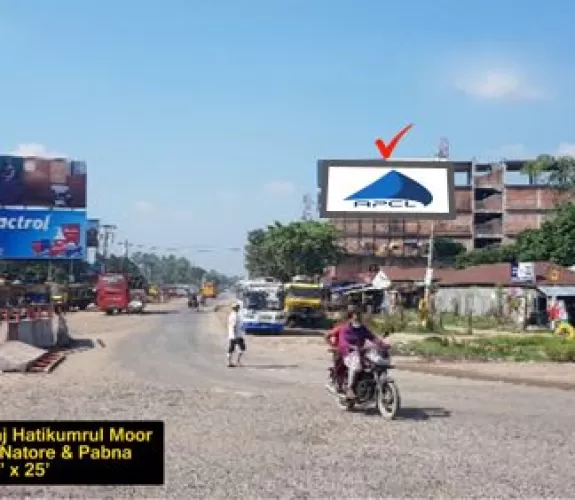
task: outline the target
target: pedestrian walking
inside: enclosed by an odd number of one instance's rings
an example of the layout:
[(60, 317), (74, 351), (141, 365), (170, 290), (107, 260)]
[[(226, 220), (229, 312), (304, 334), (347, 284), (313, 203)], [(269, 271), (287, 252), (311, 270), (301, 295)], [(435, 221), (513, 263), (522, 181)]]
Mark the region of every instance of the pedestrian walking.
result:
[(227, 358), (227, 367), (234, 367), (232, 360), (233, 355), (237, 348), (239, 351), (237, 357), (237, 366), (241, 366), (241, 357), (246, 350), (246, 346), (244, 337), (244, 333), (241, 328), (239, 312), (240, 307), (239, 304), (233, 304), (231, 313), (228, 318), (228, 336), (229, 342)]

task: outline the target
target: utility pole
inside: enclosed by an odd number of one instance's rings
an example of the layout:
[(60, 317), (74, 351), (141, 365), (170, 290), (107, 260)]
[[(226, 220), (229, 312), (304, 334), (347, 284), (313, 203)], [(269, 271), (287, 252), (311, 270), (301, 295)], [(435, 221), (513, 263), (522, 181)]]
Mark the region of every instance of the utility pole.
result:
[(117, 228), (113, 225), (107, 224), (101, 226), (102, 231), (101, 236), (100, 234), (103, 243), (102, 246), (102, 251), (104, 259), (107, 260), (109, 257), (109, 248), (111, 244), (114, 240), (114, 232)]
[(123, 262), (123, 267), (124, 271), (127, 271), (129, 254), (129, 243), (127, 239), (124, 242)]
[[(433, 263), (434, 255), (435, 233), (435, 222), (433, 219), (431, 222), (430, 234), (428, 247), (426, 272), (424, 281), (425, 285), (425, 292), (424, 296), (427, 307), (429, 306), (430, 291), (431, 289), (433, 278)], [(449, 159), (449, 142), (447, 138), (443, 137), (440, 141), (436, 157), (440, 161)]]

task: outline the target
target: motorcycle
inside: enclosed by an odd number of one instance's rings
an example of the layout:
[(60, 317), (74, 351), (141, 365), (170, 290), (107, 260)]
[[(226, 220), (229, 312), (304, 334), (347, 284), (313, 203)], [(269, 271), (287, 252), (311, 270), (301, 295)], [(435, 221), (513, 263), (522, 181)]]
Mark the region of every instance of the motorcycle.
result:
[[(366, 408), (375, 405), (379, 413), (383, 418), (391, 420), (396, 417), (401, 405), (400, 394), (396, 383), (392, 377), (388, 375), (388, 370), (395, 368), (391, 365), (388, 353), (376, 347), (369, 347), (360, 350), (360, 357), (363, 369), (358, 374), (353, 389), (356, 396), (353, 400), (349, 399), (341, 392), (337, 392), (338, 381), (338, 375), (332, 367), (329, 372), (329, 389), (335, 396), (340, 407), (349, 411), (353, 410), (356, 405)], [(339, 375), (347, 378), (347, 373)]]
[(197, 311), (199, 311), (199, 304), (197, 300), (198, 299), (189, 299), (188, 302), (188, 308), (193, 309), (194, 309)]

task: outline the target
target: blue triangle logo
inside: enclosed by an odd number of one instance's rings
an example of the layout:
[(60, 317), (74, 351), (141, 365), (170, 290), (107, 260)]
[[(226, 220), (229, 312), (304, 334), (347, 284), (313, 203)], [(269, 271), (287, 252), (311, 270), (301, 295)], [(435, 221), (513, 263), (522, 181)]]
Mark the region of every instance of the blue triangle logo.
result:
[(349, 196), (344, 201), (377, 200), (407, 200), (421, 203), (425, 206), (429, 205), (433, 200), (433, 196), (429, 190), (419, 183), (399, 172), (392, 170), (375, 181)]

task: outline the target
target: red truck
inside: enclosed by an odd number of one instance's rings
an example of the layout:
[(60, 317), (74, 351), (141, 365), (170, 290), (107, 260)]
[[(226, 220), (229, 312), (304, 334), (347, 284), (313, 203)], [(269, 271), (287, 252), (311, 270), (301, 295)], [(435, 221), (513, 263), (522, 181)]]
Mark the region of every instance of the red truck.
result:
[(146, 299), (146, 294), (144, 290), (134, 288), (133, 282), (128, 275), (120, 273), (105, 273), (99, 276), (96, 288), (96, 303), (99, 309), (109, 315), (121, 312), (136, 313), (141, 313), (145, 307)]

